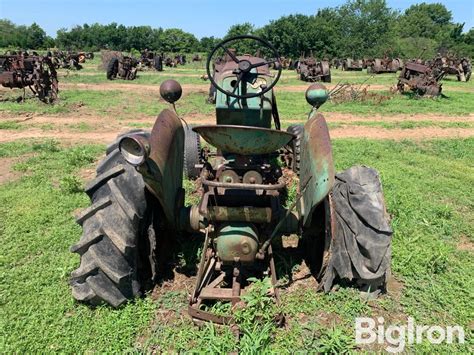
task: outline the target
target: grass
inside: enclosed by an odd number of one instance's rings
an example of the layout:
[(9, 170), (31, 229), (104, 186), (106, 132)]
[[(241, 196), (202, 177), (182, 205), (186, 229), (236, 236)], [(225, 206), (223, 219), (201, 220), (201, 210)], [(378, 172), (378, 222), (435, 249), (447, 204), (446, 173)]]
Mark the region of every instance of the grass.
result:
[[(462, 325), (468, 331), (472, 316), (472, 284), (474, 265), (471, 251), (458, 248), (458, 242), (467, 239), (472, 246), (474, 233), (474, 161), (474, 139), (455, 139), (420, 142), (402, 141), (334, 140), (334, 154), (338, 171), (359, 163), (377, 168), (381, 173), (386, 200), (394, 231), (392, 268), (396, 277), (404, 286), (399, 298), (386, 296), (374, 301), (363, 301), (355, 289), (343, 288), (331, 294), (316, 294), (312, 288), (302, 286), (282, 292), (282, 311), (287, 315), (288, 327), (276, 329), (269, 318), (257, 321), (255, 317), (265, 309), (269, 316), (281, 310), (272, 306), (265, 293), (265, 281), (259, 282), (247, 301), (252, 304), (238, 315), (239, 323), (245, 331), (240, 343), (236, 343), (229, 329), (207, 325), (202, 328), (195, 327), (185, 313), (187, 302), (185, 290), (166, 291), (153, 303), (150, 298), (138, 300), (118, 310), (102, 307), (92, 309), (73, 302), (68, 284), (69, 273), (78, 265), (78, 257), (67, 250), (80, 236), (80, 227), (75, 224), (72, 215), (74, 211), (87, 206), (88, 200), (82, 192), (82, 183), (77, 177), (79, 169), (92, 167), (103, 150), (102, 146), (90, 145), (65, 148), (54, 141), (26, 141), (0, 144), (0, 157), (26, 156), (14, 168), (23, 174), (20, 179), (0, 186), (0, 256), (0, 345), (4, 353), (25, 352), (183, 352), (187, 351), (220, 353), (238, 350), (243, 353), (258, 352), (292, 353), (300, 351), (338, 353), (358, 349), (353, 342), (353, 323), (356, 316), (383, 316), (390, 321), (404, 323), (407, 316), (413, 316), (418, 324)], [(433, 346), (421, 344), (407, 349), (411, 352), (469, 352), (469, 345)], [(194, 202), (192, 183), (187, 182), (188, 202)]]
[[(379, 169), (394, 231), (392, 269), (401, 286), (400, 295), (386, 296), (374, 301), (363, 301), (355, 289), (343, 288), (331, 294), (316, 294), (309, 280), (298, 287), (282, 290), (282, 308), (276, 307), (266, 295), (267, 279), (256, 283), (247, 301), (250, 306), (237, 312), (237, 319), (244, 334), (238, 344), (228, 328), (219, 328), (209, 324), (199, 328), (193, 325), (186, 313), (188, 287), (161, 290), (157, 299), (143, 298), (116, 311), (106, 307), (90, 308), (73, 302), (68, 284), (69, 273), (78, 266), (78, 257), (67, 250), (79, 238), (81, 231), (72, 214), (88, 205), (79, 171), (93, 168), (104, 147), (96, 145), (65, 147), (53, 140), (24, 140), (0, 144), (0, 158), (20, 157), (14, 167), (22, 178), (0, 185), (0, 347), (4, 353), (56, 352), (71, 353), (149, 352), (274, 353), (340, 353), (358, 350), (381, 351), (377, 348), (358, 348), (354, 342), (354, 317), (359, 316), (384, 316), (387, 322), (405, 324), (407, 316), (413, 316), (418, 324), (462, 325), (467, 332), (473, 319), (472, 304), (474, 213), (474, 138), (415, 142), (409, 141), (335, 140), (332, 144), (338, 171), (359, 163)], [(78, 132), (92, 131), (94, 127), (80, 120), (81, 114), (102, 116), (133, 128), (150, 128), (153, 123), (152, 117), (168, 106), (155, 91), (139, 89), (127, 91), (60, 90), (60, 103), (52, 106), (30, 99), (22, 103), (4, 101), (0, 107), (0, 113), (8, 119), (0, 121), (0, 130), (23, 130), (29, 127), (52, 130), (58, 127), (53, 123), (44, 124), (16, 122), (15, 118), (26, 113), (71, 116), (71, 122), (66, 124), (67, 129)], [(451, 80), (443, 82), (447, 98), (420, 99), (399, 95), (380, 103), (372, 101), (336, 104), (330, 101), (322, 107), (332, 128), (351, 126), (378, 127), (387, 129), (440, 128), (473, 128), (470, 121), (437, 121), (429, 115), (465, 116), (474, 113), (473, 83), (460, 83)], [(99, 55), (91, 62), (86, 62), (84, 72), (71, 72), (59, 82), (150, 84), (157, 85), (174, 74), (181, 83), (209, 85), (197, 76), (205, 71), (193, 64), (161, 72), (141, 72), (136, 82), (107, 81), (103, 72), (97, 70)], [(285, 85), (308, 85), (298, 80), (294, 72), (284, 71), (277, 96), (283, 126), (306, 120), (309, 109), (302, 92), (284, 92)], [(207, 92), (185, 93), (177, 105), (178, 113), (185, 118), (193, 115), (212, 116), (214, 107), (205, 103)], [(467, 345), (435, 346), (424, 343), (407, 348), (408, 352), (466, 353), (472, 350), (472, 336)], [(291, 282), (291, 273), (300, 270), (299, 260), (276, 251), (277, 264), (282, 282)], [(360, 83), (368, 79), (366, 73), (333, 71), (333, 81)], [(383, 115), (386, 120), (365, 120), (347, 122), (331, 119), (331, 114), (340, 112), (362, 116)], [(185, 247), (178, 261), (185, 267), (193, 267), (187, 260), (196, 260), (200, 246)], [(396, 74), (383, 74), (368, 80), (369, 84), (392, 85), (396, 80)], [(187, 204), (197, 204), (198, 198), (192, 181), (184, 181)], [(270, 318), (281, 311), (287, 316), (287, 327), (276, 328)], [(427, 115), (425, 120), (390, 121), (390, 115)], [(228, 313), (230, 309), (219, 303), (213, 311)], [(15, 98), (20, 91), (8, 91), (5, 96)], [(295, 184), (290, 190), (289, 199), (297, 193)], [(386, 90), (377, 94), (388, 95)]]
[(393, 122), (387, 121), (354, 121), (346, 124), (343, 122), (338, 122), (335, 124), (344, 125), (350, 125), (370, 127), (378, 127), (386, 129), (410, 129), (430, 127), (445, 128), (473, 128), (474, 124), (467, 122), (455, 122), (434, 121), (430, 120), (422, 121), (412, 121), (408, 120), (406, 121), (397, 121)]
[(0, 122), (0, 129), (3, 130), (19, 130), (23, 128), (18, 122), (12, 121), (2, 121), (4, 122)]
[[(33, 112), (52, 115), (64, 113), (86, 112), (104, 116), (104, 115), (113, 116), (120, 119), (131, 118), (137, 115), (155, 116), (164, 108), (169, 105), (161, 99), (156, 92), (141, 91), (132, 93), (119, 90), (102, 91), (84, 90), (68, 90), (61, 93), (61, 99), (56, 105), (47, 105), (31, 99), (24, 103), (5, 102), (0, 107), (0, 111), (8, 114), (21, 115)], [(398, 115), (430, 114), (456, 116), (464, 116), (474, 113), (474, 93), (452, 92), (445, 98), (430, 99), (428, 98), (418, 99), (405, 95), (395, 95), (388, 100), (379, 103), (374, 101), (335, 103), (329, 101), (321, 107), (321, 112), (331, 112), (344, 113), (362, 116), (377, 115), (387, 116)], [(287, 92), (279, 91), (277, 95), (279, 111), (282, 121), (289, 120), (305, 121), (310, 108), (302, 92)], [(211, 115), (214, 111), (214, 106), (206, 103), (207, 92), (192, 92), (185, 95), (177, 104), (178, 113), (184, 116), (192, 114)], [(13, 123), (5, 123), (0, 129), (13, 129), (8, 127), (19, 127)], [(389, 95), (389, 92), (379, 92), (383, 95)]]
[(89, 167), (103, 150), (103, 146), (86, 146), (64, 149), (53, 141), (41, 143), (33, 142), (1, 144), (2, 155), (17, 156), (24, 154), (34, 155), (14, 167), (23, 173), (21, 180), (0, 186), (0, 218), (1, 222), (0, 297), (0, 346), (3, 353), (26, 352), (52, 352), (117, 351), (127, 349), (141, 329), (146, 327), (155, 307), (149, 299), (140, 300), (119, 310), (113, 310), (103, 307), (93, 309), (75, 304), (71, 299), (68, 279), (70, 272), (77, 262), (77, 258), (68, 252), (69, 245), (76, 241), (81, 229), (73, 222), (72, 213), (78, 208), (88, 206), (87, 197), (74, 186), (75, 175), (80, 168)]

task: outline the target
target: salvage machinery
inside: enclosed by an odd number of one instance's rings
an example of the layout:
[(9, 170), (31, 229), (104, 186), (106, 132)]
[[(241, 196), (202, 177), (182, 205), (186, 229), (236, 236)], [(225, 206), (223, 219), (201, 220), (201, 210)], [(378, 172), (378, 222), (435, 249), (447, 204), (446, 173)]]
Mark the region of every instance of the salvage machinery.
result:
[(0, 84), (5, 87), (12, 88), (18, 88), (22, 89), (29, 88), (38, 99), (46, 103), (53, 103), (58, 97), (58, 82), (56, 70), (50, 58), (41, 56), (32, 56), (25, 54), (13, 55), (0, 56)]
[[(181, 85), (173, 80), (164, 81), (160, 88), (161, 97), (172, 104), (173, 109), (165, 109), (159, 114), (151, 131), (136, 131), (122, 135), (108, 147), (105, 159), (97, 166), (97, 177), (85, 188), (92, 204), (78, 215), (77, 220), (84, 230), (81, 238), (70, 250), (80, 255), (80, 265), (71, 275), (72, 294), (75, 299), (92, 304), (107, 303), (116, 307), (141, 294), (147, 286), (155, 284), (170, 253), (170, 243), (179, 236), (194, 234), (203, 239), (194, 290), (189, 296), (189, 314), (195, 321), (211, 321), (218, 324), (233, 324), (233, 318), (212, 313), (212, 304), (216, 302), (242, 303), (241, 297), (255, 278), (269, 278), (272, 284), (271, 293), (278, 303), (278, 279), (273, 250), (284, 235), (299, 235), (299, 247), (319, 285), (320, 290), (329, 291), (337, 280), (345, 280), (369, 293), (384, 292), (390, 269), (390, 254), (391, 232), (378, 173), (369, 167), (355, 166), (335, 175), (329, 131), (324, 116), (317, 111), (328, 97), (328, 92), (322, 84), (312, 84), (305, 93), (311, 109), (306, 123), (282, 130), (274, 90), (282, 71), (279, 54), (269, 42), (254, 36), (237, 36), (221, 42), (210, 52), (206, 66), (209, 79), (216, 89), (215, 115), (217, 124), (190, 127), (174, 108), (182, 93)], [(183, 172), (191, 162), (197, 188), (200, 194), (199, 203), (186, 206), (183, 185)], [(233, 53), (234, 43), (249, 39), (262, 48), (262, 57)], [(287, 193), (289, 173), (299, 181), (298, 195), (290, 200)], [(224, 62), (218, 76), (213, 76), (211, 64), (225, 55), (231, 59)], [(201, 139), (207, 142), (208, 148), (200, 148)]]
[(428, 96), (433, 97), (441, 95), (442, 90), (442, 86), (440, 82), (444, 75), (442, 71), (437, 74), (432, 69), (432, 67), (422, 64), (415, 60), (416, 61), (410, 61), (405, 64), (399, 76), (398, 80), (397, 89), (400, 93), (404, 93), (407, 89), (420, 96)]
[(329, 61), (325, 60), (319, 61), (315, 58), (311, 56), (312, 57), (302, 58), (300, 59), (297, 66), (297, 73), (299, 74), (300, 80), (308, 82), (314, 82), (318, 81), (327, 82), (331, 83), (331, 77), (330, 66)]
[(362, 71), (362, 70), (364, 67), (364, 62), (361, 58), (360, 60), (349, 58), (347, 58), (343, 60), (342, 65), (342, 70), (345, 71)]
[(137, 72), (138, 60), (132, 57), (124, 56), (117, 56), (111, 58), (107, 65), (106, 70), (106, 76), (108, 80), (112, 80), (118, 78), (125, 80), (134, 80), (137, 76)]
[(400, 70), (401, 70), (404, 64), (402, 59), (398, 58), (391, 58), (386, 55), (382, 58), (378, 58), (372, 59), (367, 60), (367, 73), (372, 74), (391, 73), (395, 73)]

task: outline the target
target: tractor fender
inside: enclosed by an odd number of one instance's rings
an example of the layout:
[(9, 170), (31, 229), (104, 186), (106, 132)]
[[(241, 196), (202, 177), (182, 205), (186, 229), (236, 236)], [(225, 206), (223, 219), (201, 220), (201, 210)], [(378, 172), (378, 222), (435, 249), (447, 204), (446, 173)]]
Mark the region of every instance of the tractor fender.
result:
[(310, 224), (314, 209), (322, 202), (331, 190), (335, 180), (335, 171), (332, 154), (332, 149), (328, 127), (325, 119), (323, 115), (319, 113), (314, 113), (304, 126), (304, 133), (301, 142), (300, 179), (300, 189), (304, 189), (298, 207), (298, 213), (300, 217), (301, 226), (304, 227)]
[(177, 115), (169, 109), (166, 109), (161, 112), (156, 120), (150, 135), (150, 152), (145, 164), (139, 166), (138, 171), (143, 175), (147, 187), (159, 201), (163, 210), (167, 222), (172, 226), (176, 226), (179, 210), (184, 204), (184, 192), (182, 187), (184, 156), (184, 147), (185, 133), (181, 122)]

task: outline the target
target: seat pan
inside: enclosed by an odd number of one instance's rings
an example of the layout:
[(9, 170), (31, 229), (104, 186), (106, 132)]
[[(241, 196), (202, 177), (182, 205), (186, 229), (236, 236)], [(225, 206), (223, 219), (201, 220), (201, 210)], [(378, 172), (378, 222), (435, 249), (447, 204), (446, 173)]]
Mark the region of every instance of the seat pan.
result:
[(295, 136), (290, 133), (282, 131), (265, 128), (233, 125), (203, 125), (194, 127), (193, 130), (199, 134), (205, 141), (225, 153), (231, 153), (241, 155), (252, 155), (267, 154), (275, 152), (279, 149), (288, 144)]

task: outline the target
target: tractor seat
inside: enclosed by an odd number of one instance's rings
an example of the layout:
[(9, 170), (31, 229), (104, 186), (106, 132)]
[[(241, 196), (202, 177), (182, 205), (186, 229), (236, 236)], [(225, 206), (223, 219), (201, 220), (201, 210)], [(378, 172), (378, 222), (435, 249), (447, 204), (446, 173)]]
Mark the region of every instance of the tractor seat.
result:
[(233, 125), (204, 125), (194, 127), (193, 130), (199, 134), (205, 141), (223, 152), (241, 155), (256, 155), (267, 154), (275, 152), (289, 143), (295, 136), (290, 133), (282, 131), (265, 128), (254, 127)]

